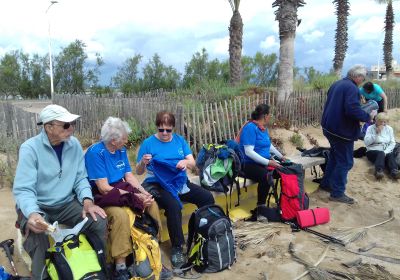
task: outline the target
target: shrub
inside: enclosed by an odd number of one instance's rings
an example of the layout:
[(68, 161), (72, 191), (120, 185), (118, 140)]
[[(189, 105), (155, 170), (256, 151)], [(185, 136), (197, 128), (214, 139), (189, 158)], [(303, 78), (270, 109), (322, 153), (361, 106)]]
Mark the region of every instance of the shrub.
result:
[(298, 133), (294, 133), (289, 139), (290, 142), (296, 147), (302, 148), (304, 147), (304, 143), (302, 138), (300, 134)]

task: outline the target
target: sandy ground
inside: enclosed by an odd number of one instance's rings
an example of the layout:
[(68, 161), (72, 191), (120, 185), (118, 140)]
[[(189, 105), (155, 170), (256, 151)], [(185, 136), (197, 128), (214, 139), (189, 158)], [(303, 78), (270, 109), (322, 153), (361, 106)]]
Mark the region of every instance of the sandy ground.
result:
[[(400, 183), (386, 176), (382, 181), (378, 182), (373, 175), (373, 167), (365, 158), (355, 159), (355, 164), (348, 177), (347, 194), (355, 198), (358, 202), (351, 206), (328, 201), (329, 194), (320, 190), (310, 194), (310, 207), (329, 207), (331, 214), (331, 220), (329, 224), (318, 226), (313, 229), (330, 235), (333, 227), (361, 227), (377, 223), (388, 218), (388, 210), (393, 209), (395, 214), (395, 220), (381, 226), (369, 229), (364, 239), (351, 243), (347, 247), (355, 250), (375, 242), (378, 246), (367, 253), (400, 259)], [(275, 227), (279, 227), (280, 234), (263, 245), (251, 246), (244, 250), (238, 249), (237, 261), (231, 269), (215, 274), (203, 274), (201, 279), (214, 279), (218, 280), (229, 279), (293, 279), (305, 271), (305, 267), (293, 260), (288, 251), (289, 242), (293, 243), (299, 255), (314, 264), (328, 245), (317, 237), (309, 233), (303, 232), (292, 232), (289, 226), (277, 223)], [(4, 186), (0, 191), (0, 218), (1, 224), (0, 241), (9, 238), (16, 239), (14, 203), (10, 188)], [(331, 244), (326, 256), (321, 263), (320, 267), (340, 270), (350, 273), (355, 271), (345, 268), (341, 263), (355, 260), (362, 257), (346, 251), (340, 246)], [(308, 127), (299, 131), (304, 138), (305, 148), (311, 148), (308, 138), (314, 138), (322, 146), (328, 146), (328, 142), (323, 136), (320, 128)], [(284, 143), (284, 148), (288, 156), (296, 154), (296, 149), (290, 143), (289, 138), (294, 132), (280, 129), (272, 132), (274, 137), (279, 137)], [(378, 264), (384, 266), (388, 271), (396, 275), (400, 275), (400, 265), (363, 256), (361, 260), (365, 263)], [(397, 139), (400, 139), (400, 109), (390, 111), (391, 123), (395, 130)], [(18, 270), (21, 275), (28, 275), (29, 271), (15, 249), (14, 256)], [(0, 263), (10, 272), (10, 267), (4, 253), (0, 249)], [(362, 146), (362, 142), (358, 141), (356, 147)], [(310, 176), (310, 172), (306, 171), (307, 176)], [(311, 279), (307, 276), (303, 279)]]

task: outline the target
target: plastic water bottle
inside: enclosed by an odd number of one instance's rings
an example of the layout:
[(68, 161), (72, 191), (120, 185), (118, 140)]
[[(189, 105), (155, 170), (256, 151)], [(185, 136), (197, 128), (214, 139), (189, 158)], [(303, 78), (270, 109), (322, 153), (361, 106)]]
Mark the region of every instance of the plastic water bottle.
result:
[(0, 280), (6, 280), (10, 278), (10, 274), (9, 274), (6, 272), (4, 267), (2, 266), (0, 266)]
[(199, 222), (199, 227), (205, 226), (208, 222), (209, 221), (205, 218), (201, 218)]

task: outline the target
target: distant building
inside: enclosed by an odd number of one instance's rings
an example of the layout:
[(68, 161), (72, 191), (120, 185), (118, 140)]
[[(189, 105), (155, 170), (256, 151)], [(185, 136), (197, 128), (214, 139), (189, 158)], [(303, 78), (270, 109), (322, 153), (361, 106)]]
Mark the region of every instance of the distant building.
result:
[[(373, 79), (377, 79), (386, 80), (386, 68), (384, 63), (377, 65), (372, 65), (370, 70), (368, 71), (367, 76), (368, 78)], [(400, 64), (398, 64), (396, 60), (393, 60), (392, 62), (393, 72), (394, 76), (400, 78)]]

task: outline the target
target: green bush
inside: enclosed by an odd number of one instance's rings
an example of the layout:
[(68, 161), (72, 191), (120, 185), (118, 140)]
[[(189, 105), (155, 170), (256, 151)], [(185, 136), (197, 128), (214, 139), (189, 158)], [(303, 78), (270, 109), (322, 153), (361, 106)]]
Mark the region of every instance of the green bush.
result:
[(302, 138), (300, 134), (298, 133), (294, 133), (289, 139), (290, 142), (296, 147), (302, 148), (304, 147), (304, 143)]

